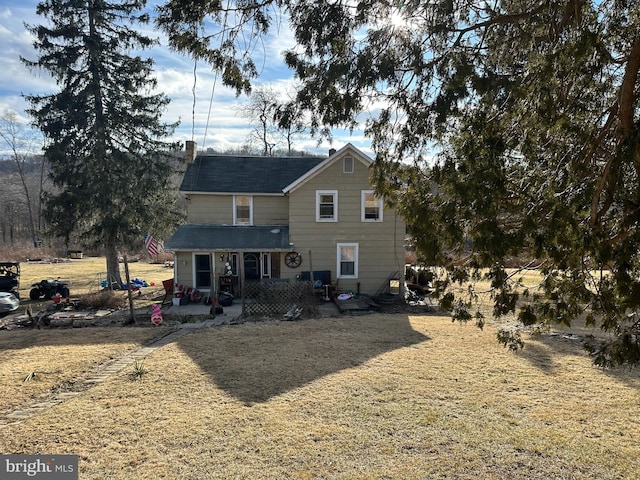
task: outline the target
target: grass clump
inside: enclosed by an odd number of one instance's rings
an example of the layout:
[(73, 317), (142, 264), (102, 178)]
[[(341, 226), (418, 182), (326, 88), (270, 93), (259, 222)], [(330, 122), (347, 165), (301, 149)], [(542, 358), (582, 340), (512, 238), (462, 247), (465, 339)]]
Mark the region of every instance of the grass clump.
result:
[(126, 307), (126, 299), (122, 294), (109, 290), (104, 290), (99, 292), (91, 293), (81, 296), (79, 300), (79, 308), (88, 309), (109, 309), (118, 310)]
[(134, 363), (133, 370), (129, 375), (132, 380), (141, 380), (144, 375), (149, 372), (148, 371), (144, 365), (144, 360), (136, 360)]

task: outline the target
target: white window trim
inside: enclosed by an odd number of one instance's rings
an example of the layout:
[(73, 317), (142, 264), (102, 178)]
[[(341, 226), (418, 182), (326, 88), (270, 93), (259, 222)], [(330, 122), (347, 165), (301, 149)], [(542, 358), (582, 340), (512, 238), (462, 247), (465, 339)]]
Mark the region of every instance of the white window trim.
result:
[[(353, 157), (348, 156), (343, 158), (343, 173), (348, 173), (346, 174), (354, 173), (355, 167), (355, 161)], [(351, 168), (349, 171), (347, 168), (347, 159), (349, 159), (351, 164)]]
[(237, 253), (231, 253), (230, 258), (230, 264), (232, 268), (232, 275), (238, 275), (239, 273), (239, 267), (238, 269), (239, 261), (239, 254)]
[(361, 190), (361, 222), (383, 222), (383, 203), (381, 199), (377, 199), (378, 203), (378, 207), (379, 215), (377, 219), (368, 219), (365, 217), (366, 201), (366, 196), (370, 194), (375, 194), (374, 190)]
[[(336, 278), (345, 278), (356, 279), (358, 278), (359, 256), (359, 243), (338, 243), (336, 253)], [(354, 247), (354, 275), (341, 275), (341, 249), (344, 247)]]
[[(316, 222), (338, 222), (338, 190), (316, 190)], [(320, 218), (320, 199), (321, 195), (333, 195), (334, 205), (333, 218)]]
[(269, 252), (261, 252), (261, 277), (264, 278), (271, 278), (271, 256)]
[[(233, 225), (253, 225), (253, 196), (249, 195), (233, 195)], [(249, 222), (238, 222), (237, 215), (237, 197), (249, 197)]]

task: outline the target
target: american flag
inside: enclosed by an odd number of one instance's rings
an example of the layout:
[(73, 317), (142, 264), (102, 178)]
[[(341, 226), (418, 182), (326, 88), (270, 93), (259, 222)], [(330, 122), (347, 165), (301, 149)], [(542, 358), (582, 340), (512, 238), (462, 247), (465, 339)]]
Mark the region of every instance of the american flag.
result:
[(145, 244), (147, 251), (150, 256), (158, 255), (160, 248), (161, 248), (159, 242), (153, 237), (149, 234), (145, 234)]

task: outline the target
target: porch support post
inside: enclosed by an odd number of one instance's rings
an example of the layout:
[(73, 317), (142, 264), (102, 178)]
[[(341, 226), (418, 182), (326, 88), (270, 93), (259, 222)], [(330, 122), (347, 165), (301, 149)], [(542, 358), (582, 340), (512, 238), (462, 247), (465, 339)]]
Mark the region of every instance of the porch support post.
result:
[(242, 300), (242, 312), (244, 316), (245, 310), (245, 294), (244, 287), (245, 283), (244, 278), (244, 251), (238, 252), (239, 256), (238, 275), (239, 291), (240, 289)]

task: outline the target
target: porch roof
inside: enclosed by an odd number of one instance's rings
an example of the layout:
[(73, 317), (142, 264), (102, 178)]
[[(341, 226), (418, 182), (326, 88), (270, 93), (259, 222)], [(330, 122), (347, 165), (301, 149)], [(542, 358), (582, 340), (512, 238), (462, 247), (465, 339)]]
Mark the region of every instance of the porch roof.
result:
[(179, 227), (172, 237), (165, 244), (165, 249), (175, 251), (211, 251), (215, 250), (234, 251), (250, 251), (289, 250), (289, 227), (285, 225), (232, 226), (228, 225), (202, 225), (186, 224)]

